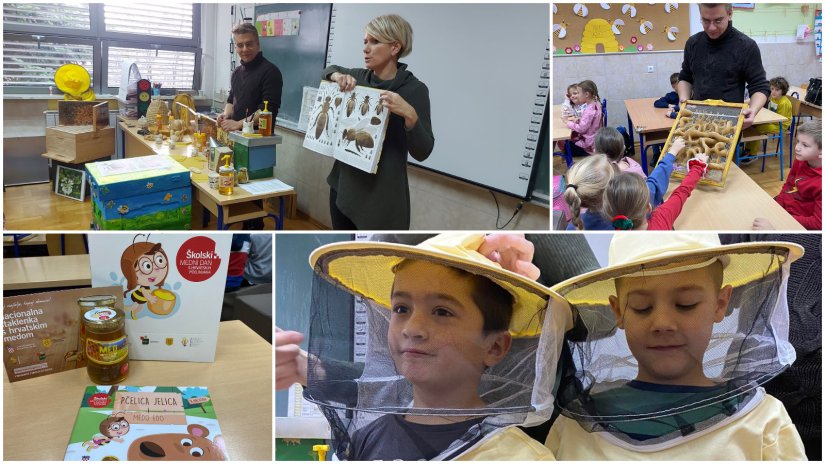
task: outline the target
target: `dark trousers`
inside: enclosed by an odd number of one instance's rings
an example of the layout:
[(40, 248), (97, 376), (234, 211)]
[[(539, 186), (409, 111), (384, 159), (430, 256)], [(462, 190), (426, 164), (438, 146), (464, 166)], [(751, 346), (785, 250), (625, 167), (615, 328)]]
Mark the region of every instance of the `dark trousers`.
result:
[(337, 193), (335, 189), (330, 189), (330, 211), (332, 226), (334, 230), (358, 230), (357, 226), (336, 206)]

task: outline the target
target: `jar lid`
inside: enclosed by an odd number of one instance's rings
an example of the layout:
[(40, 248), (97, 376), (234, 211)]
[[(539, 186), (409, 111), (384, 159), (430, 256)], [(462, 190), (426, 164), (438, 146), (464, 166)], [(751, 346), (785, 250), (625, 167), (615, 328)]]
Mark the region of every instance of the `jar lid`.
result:
[(116, 303), (116, 297), (112, 295), (92, 295), (88, 296), (80, 297), (77, 302), (80, 307), (87, 307), (112, 306)]
[(115, 308), (97, 308), (86, 311), (83, 315), (83, 322), (90, 331), (99, 332), (107, 332), (116, 330), (121, 328), (125, 321), (125, 315), (122, 310)]

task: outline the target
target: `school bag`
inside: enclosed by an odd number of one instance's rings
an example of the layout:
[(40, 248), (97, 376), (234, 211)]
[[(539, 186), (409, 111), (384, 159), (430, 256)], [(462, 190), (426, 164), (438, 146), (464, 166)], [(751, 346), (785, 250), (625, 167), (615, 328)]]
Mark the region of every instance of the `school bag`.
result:
[(821, 86), (822, 82), (822, 78), (813, 78), (809, 80), (807, 92), (805, 97), (805, 101), (816, 105), (821, 106), (822, 98), (821, 92), (822, 92)]

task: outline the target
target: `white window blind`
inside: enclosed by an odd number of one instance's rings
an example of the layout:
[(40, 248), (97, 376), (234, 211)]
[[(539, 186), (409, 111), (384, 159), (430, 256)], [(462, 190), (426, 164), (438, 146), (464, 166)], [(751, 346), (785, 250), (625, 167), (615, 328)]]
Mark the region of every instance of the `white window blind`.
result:
[(127, 3), (119, 4), (104, 3), (104, 23), (107, 32), (113, 32), (177, 38), (192, 38), (193, 32), (193, 15), (192, 4), (171, 4), (167, 2), (156, 2), (152, 3), (142, 3), (138, 6)]
[(51, 3), (3, 3), (4, 24), (9, 25), (38, 26), (68, 29), (75, 29), (90, 30), (91, 26), (89, 4)]
[(190, 52), (167, 50), (156, 50), (116, 47), (108, 47), (108, 86), (113, 87), (119, 87), (120, 83), (122, 64), (125, 60), (134, 61), (137, 65), (142, 77), (148, 79), (153, 83), (161, 83), (163, 88), (193, 89), (195, 62), (195, 53)]
[[(35, 41), (11, 40), (6, 36), (3, 43), (3, 85), (47, 88), (54, 85), (54, 72), (62, 65), (66, 63), (75, 63), (84, 67), (93, 76), (93, 49), (92, 45), (48, 43), (43, 42), (39, 44)], [(59, 92), (55, 88), (55, 93)]]

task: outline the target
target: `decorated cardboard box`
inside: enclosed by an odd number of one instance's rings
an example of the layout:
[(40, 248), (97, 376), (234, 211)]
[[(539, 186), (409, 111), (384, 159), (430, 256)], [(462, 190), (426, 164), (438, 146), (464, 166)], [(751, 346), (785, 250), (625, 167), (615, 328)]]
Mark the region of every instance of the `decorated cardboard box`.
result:
[(165, 387), (161, 386), (87, 386), (83, 396), (64, 459), (68, 461), (141, 460), (157, 461), (162, 460), (182, 461), (189, 460), (203, 460), (207, 461), (228, 460), (225, 444), (208, 389), (200, 386)]
[(209, 362), (214, 361), (217, 338), (227, 273), (232, 236), (228, 234), (161, 233), (157, 234), (91, 234), (89, 240), (92, 287), (118, 285), (122, 290), (130, 359), (139, 360), (159, 360)]
[(122, 307), (122, 293), (117, 285), (99, 288), (87, 288), (4, 297), (3, 326), (3, 361), (10, 382), (61, 372), (86, 366), (80, 345), (80, 309), (76, 301), (82, 297), (96, 295), (112, 295), (116, 297), (116, 307)]
[(161, 154), (143, 157), (121, 159), (87, 164), (86, 168), (89, 173), (93, 203), (93, 226), (100, 230), (187, 230), (191, 228), (192, 189), (189, 170), (169, 157)]

